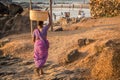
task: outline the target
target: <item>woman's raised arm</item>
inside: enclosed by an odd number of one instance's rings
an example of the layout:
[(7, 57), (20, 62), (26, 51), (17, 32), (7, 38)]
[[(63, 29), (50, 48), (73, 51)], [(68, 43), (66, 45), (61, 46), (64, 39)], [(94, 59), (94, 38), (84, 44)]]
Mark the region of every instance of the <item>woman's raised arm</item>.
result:
[(52, 23), (52, 18), (50, 14), (48, 12), (49, 20), (48, 27), (50, 27)]

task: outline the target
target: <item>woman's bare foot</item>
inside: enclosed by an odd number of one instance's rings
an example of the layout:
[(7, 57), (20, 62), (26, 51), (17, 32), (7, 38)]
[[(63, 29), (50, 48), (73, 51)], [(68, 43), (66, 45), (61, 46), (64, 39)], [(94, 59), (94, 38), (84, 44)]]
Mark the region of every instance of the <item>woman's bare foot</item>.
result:
[(44, 73), (42, 67), (40, 70), (40, 75), (43, 75)]
[(40, 76), (39, 70), (41, 70), (39, 68), (35, 68), (34, 72), (36, 76)]

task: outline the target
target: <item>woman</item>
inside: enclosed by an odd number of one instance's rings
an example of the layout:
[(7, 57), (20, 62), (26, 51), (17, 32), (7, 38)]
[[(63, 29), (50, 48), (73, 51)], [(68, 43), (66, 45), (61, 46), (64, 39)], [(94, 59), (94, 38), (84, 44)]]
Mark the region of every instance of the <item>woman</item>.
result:
[[(44, 74), (43, 73), (43, 68), (42, 70), (44, 63), (45, 65), (46, 59), (47, 61), (48, 53), (49, 43), (47, 39), (47, 31), (49, 28), (51, 24), (51, 18), (49, 14), (49, 24), (43, 27), (43, 21), (39, 21), (39, 26), (38, 24), (37, 29), (34, 30), (33, 35), (34, 49), (34, 60), (36, 67), (35, 71), (39, 77), (40, 74)], [(40, 73), (39, 72), (40, 70)]]

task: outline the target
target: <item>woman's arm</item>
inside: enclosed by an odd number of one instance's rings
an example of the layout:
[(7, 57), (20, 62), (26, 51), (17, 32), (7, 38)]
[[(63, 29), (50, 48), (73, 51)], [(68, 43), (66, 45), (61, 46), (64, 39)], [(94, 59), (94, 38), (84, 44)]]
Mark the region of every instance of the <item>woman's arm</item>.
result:
[(47, 32), (51, 25), (52, 21), (52, 19), (49, 13), (48, 12), (49, 20), (49, 21), (47, 25), (43, 28), (43, 31), (46, 35), (47, 33)]
[(50, 14), (48, 12), (49, 20), (48, 27), (50, 27), (52, 23), (52, 18)]
[(35, 34), (33, 32), (32, 41), (34, 44), (35, 42), (35, 38), (36, 40)]
[(35, 37), (33, 37), (32, 40), (33, 43), (35, 43)]

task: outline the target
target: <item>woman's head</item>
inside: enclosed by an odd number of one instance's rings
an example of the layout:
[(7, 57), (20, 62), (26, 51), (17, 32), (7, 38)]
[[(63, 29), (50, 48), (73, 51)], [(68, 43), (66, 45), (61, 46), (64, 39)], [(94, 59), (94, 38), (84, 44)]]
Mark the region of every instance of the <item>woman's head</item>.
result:
[(44, 22), (43, 21), (39, 21), (38, 24), (38, 28), (43, 28), (43, 24)]

